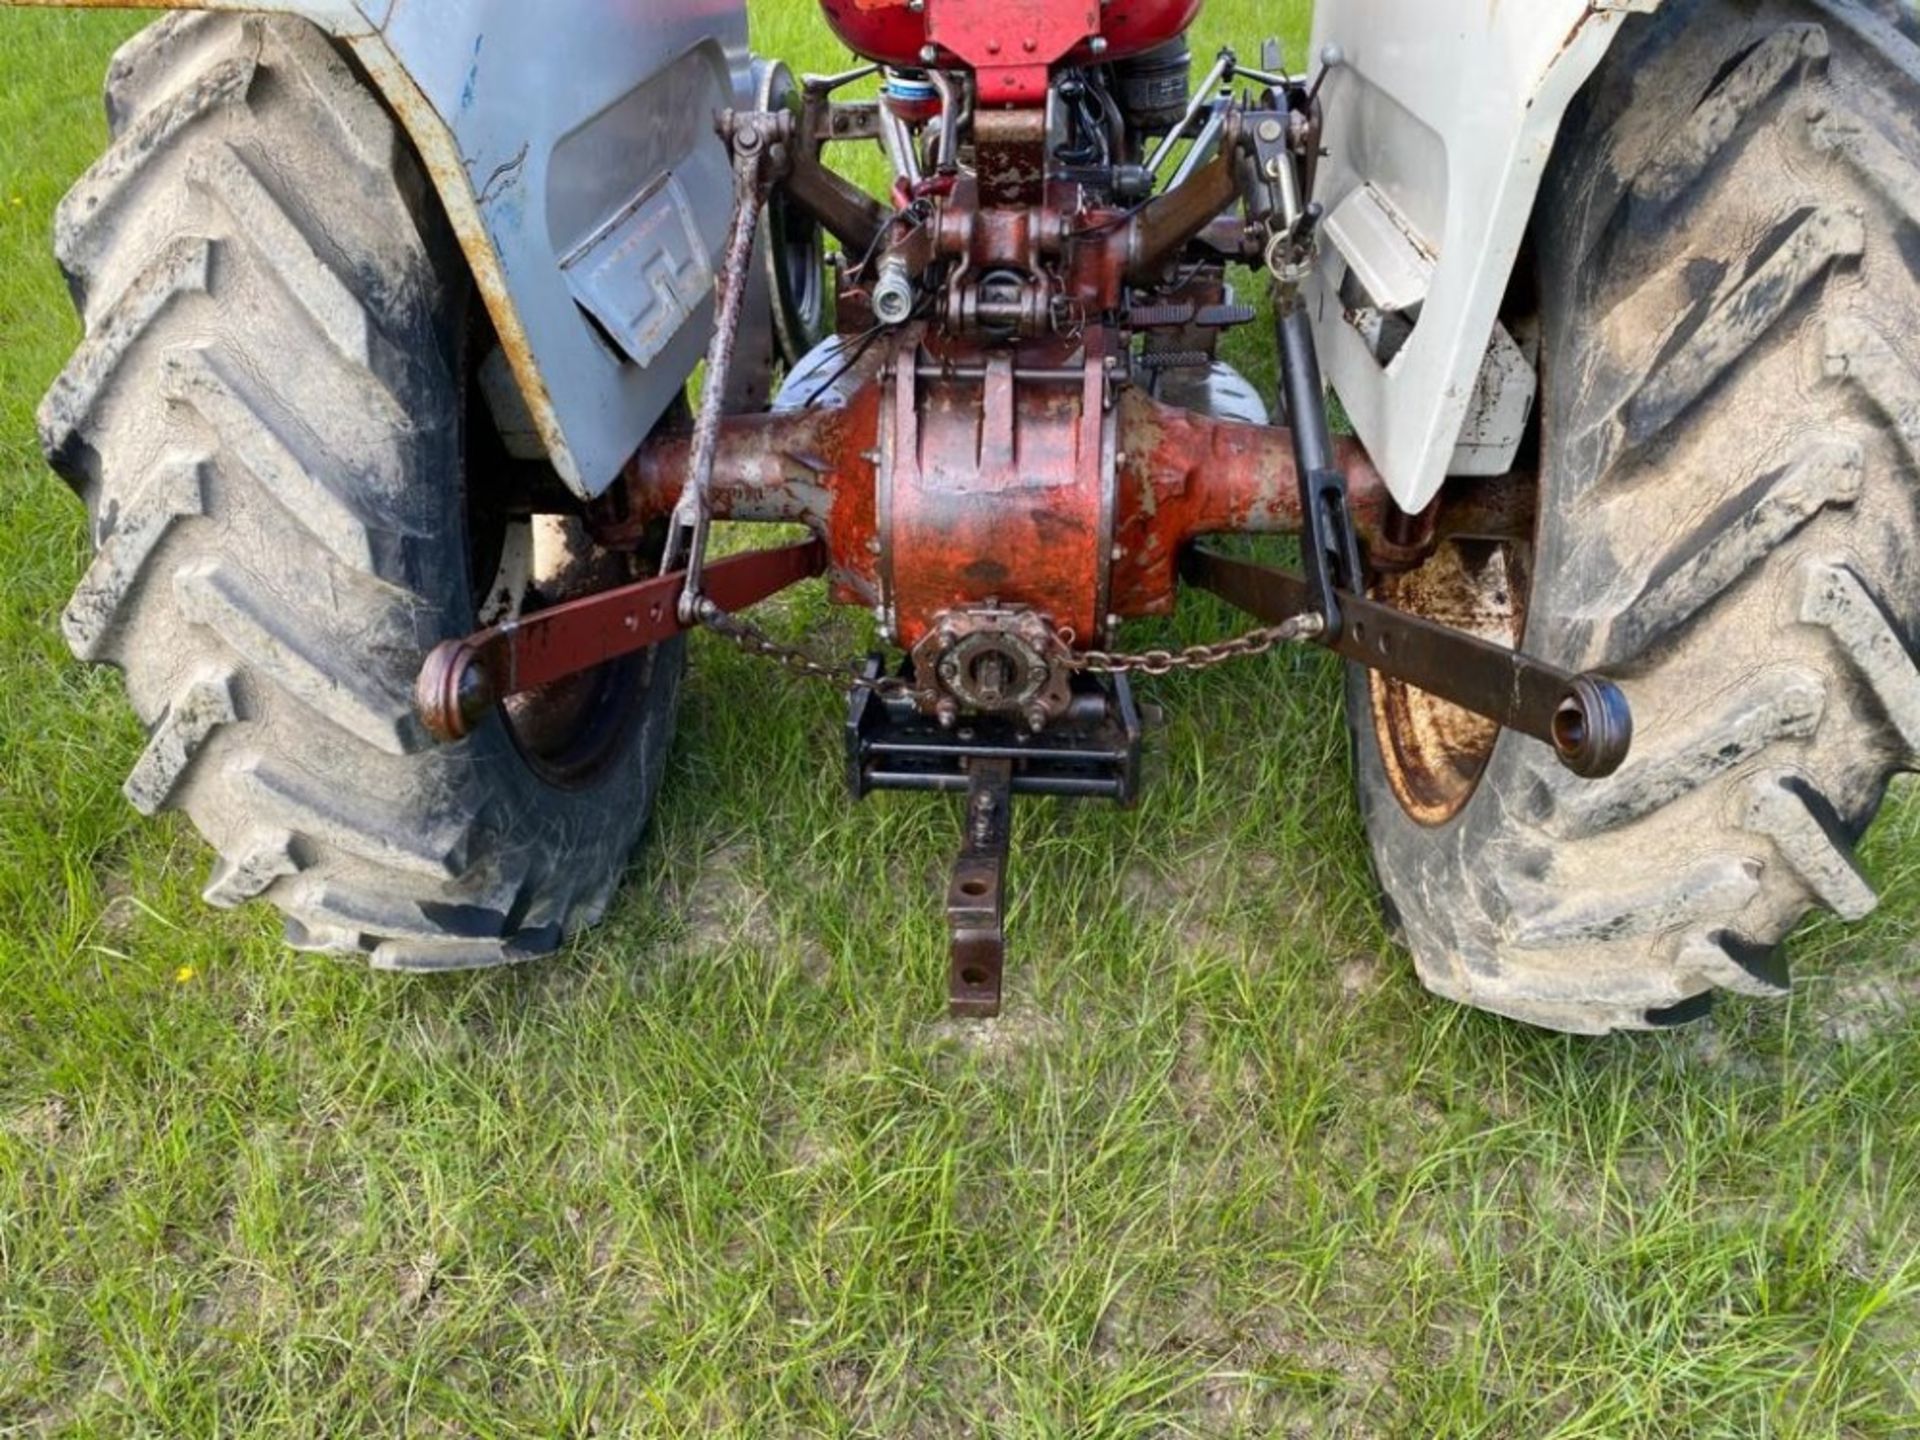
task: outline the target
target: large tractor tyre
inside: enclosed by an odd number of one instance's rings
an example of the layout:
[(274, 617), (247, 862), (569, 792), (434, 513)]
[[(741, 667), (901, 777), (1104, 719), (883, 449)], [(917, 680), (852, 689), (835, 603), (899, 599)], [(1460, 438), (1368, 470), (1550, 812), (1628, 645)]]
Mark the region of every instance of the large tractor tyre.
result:
[(1869, 7), (1876, 10), (1910, 37), (1920, 41), (1920, 0), (1869, 0)]
[(411, 683), (431, 645), (637, 564), (592, 550), (573, 521), (528, 518), (476, 384), (489, 332), (429, 186), (367, 82), (315, 27), (293, 19), (177, 13), (140, 34), (115, 57), (106, 91), (114, 143), (60, 207), (56, 241), (87, 335), (41, 408), (47, 455), (86, 501), (98, 550), (63, 619), (65, 633), (81, 659), (118, 666), (150, 740), (124, 787), (140, 811), (183, 810), (218, 853), (206, 899), (223, 907), (263, 898), (279, 908), (295, 948), (367, 956), (381, 969), (438, 970), (496, 965), (540, 954), (603, 912), (661, 781), (683, 661), (678, 644), (501, 710), (463, 744), (435, 747), (412, 712)]
[(1673, 1024), (1703, 1014), (1716, 990), (1774, 996), (1788, 987), (1780, 944), (1812, 908), (1863, 918), (1876, 902), (1851, 853), (1898, 773), (1920, 758), (1920, 49), (1880, 13), (1846, 0), (1673, 0), (1632, 22), (1566, 125), (1544, 192), (1533, 250), (1543, 371), (1540, 513), (1533, 544), (1449, 543), (1422, 570), (1380, 584), (1386, 598), (1620, 679), (1637, 715), (1638, 749), (1617, 777), (1589, 783), (1560, 770), (1544, 745), (1503, 735), (1406, 688), (1355, 675), (1349, 689), (1362, 803), (1384, 892), (1428, 986), (1446, 997), (1547, 1027), (1593, 1033)]

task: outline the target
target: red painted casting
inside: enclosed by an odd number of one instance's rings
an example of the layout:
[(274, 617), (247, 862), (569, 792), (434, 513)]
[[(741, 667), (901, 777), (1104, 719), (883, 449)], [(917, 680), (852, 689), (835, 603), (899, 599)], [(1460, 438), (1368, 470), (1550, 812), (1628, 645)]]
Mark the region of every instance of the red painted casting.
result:
[[(917, 68), (927, 64), (922, 51), (934, 46), (936, 64), (945, 68), (964, 66), (977, 70), (983, 106), (1036, 105), (1044, 100), (1048, 68), (1062, 62), (1074, 64), (1118, 60), (1147, 51), (1184, 33), (1200, 10), (1201, 0), (945, 0), (926, 0), (917, 8), (907, 0), (821, 0), (832, 30), (857, 54), (894, 67)], [(1096, 41), (1105, 43), (1096, 55)]]

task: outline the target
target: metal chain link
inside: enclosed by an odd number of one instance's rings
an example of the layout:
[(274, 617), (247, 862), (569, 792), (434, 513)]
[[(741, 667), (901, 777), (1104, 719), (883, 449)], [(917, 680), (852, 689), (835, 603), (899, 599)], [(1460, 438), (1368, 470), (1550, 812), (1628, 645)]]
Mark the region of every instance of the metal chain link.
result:
[[(1235, 661), (1262, 656), (1282, 646), (1312, 640), (1326, 632), (1324, 617), (1310, 612), (1220, 643), (1190, 646), (1178, 651), (1155, 650), (1131, 654), (1095, 651), (1073, 654), (1063, 664), (1077, 673), (1162, 677), (1178, 672), (1204, 672)], [(773, 661), (798, 678), (828, 683), (840, 688), (870, 689), (885, 699), (912, 696), (915, 686), (900, 677), (867, 678), (859, 661), (833, 663), (822, 661), (799, 646), (782, 643), (738, 616), (727, 614), (709, 602), (700, 609), (701, 624), (747, 653)], [(1061, 636), (1071, 652), (1071, 636)]]
[(797, 678), (827, 683), (842, 691), (850, 688), (871, 690), (883, 698), (905, 697), (914, 693), (911, 683), (899, 677), (883, 676), (873, 680), (863, 675), (860, 661), (826, 662), (797, 646), (780, 642), (745, 620), (725, 612), (709, 602), (702, 607), (699, 618), (704, 627), (749, 654), (775, 662)]
[(1209, 645), (1195, 645), (1176, 651), (1162, 649), (1131, 654), (1091, 651), (1074, 654), (1065, 662), (1068, 668), (1080, 673), (1161, 677), (1178, 672), (1203, 672), (1238, 660), (1258, 657), (1282, 646), (1315, 639), (1326, 631), (1324, 618), (1315, 612), (1293, 617), (1279, 625), (1256, 630), (1230, 640)]

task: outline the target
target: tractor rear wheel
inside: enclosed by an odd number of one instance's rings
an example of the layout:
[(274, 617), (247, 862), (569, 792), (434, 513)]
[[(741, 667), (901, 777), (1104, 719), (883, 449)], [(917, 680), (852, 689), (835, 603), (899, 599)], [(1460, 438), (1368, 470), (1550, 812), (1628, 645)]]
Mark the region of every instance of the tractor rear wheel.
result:
[(295, 948), (369, 956), (382, 969), (439, 970), (504, 964), (548, 951), (606, 907), (661, 781), (682, 669), (679, 644), (502, 709), (463, 744), (437, 748), (412, 713), (412, 678), (438, 640), (627, 574), (638, 561), (595, 551), (572, 520), (527, 517), (476, 380), (491, 341), (463, 264), (404, 139), (363, 78), (321, 32), (301, 20), (179, 12), (141, 33), (115, 57), (106, 92), (114, 143), (61, 205), (55, 238), (87, 335), (40, 411), (46, 453), (87, 503), (98, 553), (65, 614), (64, 631), (81, 659), (118, 666), (151, 739), (124, 788), (140, 811), (184, 810), (218, 853), (206, 899), (223, 907), (263, 898), (279, 908)]
[(1639, 751), (1612, 780), (1585, 783), (1557, 768), (1545, 749), (1363, 675), (1349, 681), (1360, 791), (1383, 888), (1429, 988), (1462, 1002), (1553, 1028), (1593, 1033), (1674, 1023), (1701, 1014), (1716, 990), (1778, 995), (1788, 984), (1779, 946), (1811, 908), (1858, 919), (1876, 904), (1852, 850), (1882, 804), (1892, 775), (1920, 763), (1920, 48), (1880, 10), (1845, 0), (1673, 0), (1631, 22), (1568, 122), (1549, 172), (1535, 238), (1543, 366), (1540, 518), (1533, 544), (1450, 544), (1421, 570), (1382, 587), (1413, 608), (1506, 637), (1571, 668), (1599, 668), (1622, 681), (1638, 716)]

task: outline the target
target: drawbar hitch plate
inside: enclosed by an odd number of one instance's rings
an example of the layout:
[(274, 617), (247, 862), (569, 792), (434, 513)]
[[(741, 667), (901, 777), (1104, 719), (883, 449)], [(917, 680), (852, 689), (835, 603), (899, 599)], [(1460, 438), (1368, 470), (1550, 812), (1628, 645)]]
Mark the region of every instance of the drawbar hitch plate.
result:
[(963, 793), (963, 842), (949, 881), (946, 909), (950, 934), (949, 1011), (958, 1018), (991, 1018), (999, 1014), (1006, 953), (1006, 908), (1014, 797), (1020, 795), (1107, 799), (1130, 806), (1138, 795), (1143, 725), (1127, 676), (1073, 676), (1066, 713), (1038, 732), (1018, 716), (969, 716), (950, 727), (921, 712), (903, 686), (887, 686), (884, 660), (874, 656), (852, 695), (846, 735), (849, 785), (855, 799), (884, 790)]

